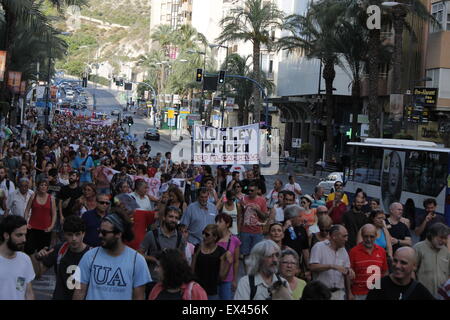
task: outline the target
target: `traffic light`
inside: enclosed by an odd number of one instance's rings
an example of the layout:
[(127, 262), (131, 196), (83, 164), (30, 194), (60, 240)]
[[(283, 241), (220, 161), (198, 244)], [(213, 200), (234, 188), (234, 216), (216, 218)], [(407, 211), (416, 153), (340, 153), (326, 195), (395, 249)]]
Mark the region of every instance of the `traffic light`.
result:
[(125, 83), (125, 85), (124, 89), (127, 90), (132, 90), (132, 83)]
[(203, 74), (203, 70), (201, 69), (197, 69), (196, 76), (196, 82), (202, 82)]
[(218, 82), (221, 84), (223, 84), (225, 81), (225, 71), (220, 71), (219, 74)]

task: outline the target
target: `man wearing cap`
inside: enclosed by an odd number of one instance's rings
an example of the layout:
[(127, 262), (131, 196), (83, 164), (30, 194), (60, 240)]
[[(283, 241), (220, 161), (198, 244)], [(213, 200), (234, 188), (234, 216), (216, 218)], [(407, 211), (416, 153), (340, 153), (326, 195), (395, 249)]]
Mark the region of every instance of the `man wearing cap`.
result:
[(335, 193), (336, 191), (340, 191), (343, 192), (342, 201), (347, 207), (349, 204), (348, 196), (346, 194), (343, 190), (344, 189), (343, 182), (341, 181), (336, 181), (334, 184), (334, 190), (335, 192), (329, 194), (327, 198), (327, 202), (332, 201), (335, 199)]
[(132, 229), (132, 223), (128, 218), (125, 213), (120, 210), (116, 210), (116, 212), (105, 216), (101, 221), (99, 232), (100, 233), (101, 247), (92, 249), (85, 253), (79, 264), (80, 272), (75, 276), (79, 286), (77, 287), (73, 296), (73, 300), (143, 300), (145, 297), (145, 285), (152, 280), (147, 265), (143, 256), (136, 251), (125, 245), (124, 242), (129, 242), (133, 240), (134, 235)]

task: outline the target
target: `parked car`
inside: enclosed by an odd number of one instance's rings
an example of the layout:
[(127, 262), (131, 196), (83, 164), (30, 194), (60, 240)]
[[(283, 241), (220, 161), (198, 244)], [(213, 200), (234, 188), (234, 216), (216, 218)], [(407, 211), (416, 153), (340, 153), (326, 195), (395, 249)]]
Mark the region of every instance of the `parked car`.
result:
[(149, 140), (154, 140), (159, 141), (160, 139), (160, 135), (158, 129), (152, 128), (148, 129), (147, 129), (144, 134), (144, 139)]
[(332, 190), (334, 187), (334, 183), (337, 181), (343, 182), (343, 172), (332, 172), (317, 185), (324, 188), (325, 195), (331, 192), (331, 188)]

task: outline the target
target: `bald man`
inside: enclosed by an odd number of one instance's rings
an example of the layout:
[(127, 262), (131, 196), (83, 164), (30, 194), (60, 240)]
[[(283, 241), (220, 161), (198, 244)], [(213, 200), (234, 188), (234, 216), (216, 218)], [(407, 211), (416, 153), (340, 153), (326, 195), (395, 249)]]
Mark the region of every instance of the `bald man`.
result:
[(374, 275), (383, 276), (388, 276), (388, 268), (386, 255), (386, 251), (381, 247), (375, 244), (375, 241), (377, 237), (377, 230), (375, 226), (371, 224), (366, 224), (361, 229), (361, 234), (363, 241), (353, 248), (351, 249), (349, 254), (351, 266), (355, 273), (356, 277), (352, 284), (351, 290), (355, 300), (365, 300), (369, 290), (369, 286), (377, 281)]
[(430, 292), (420, 282), (416, 281), (411, 277), (416, 267), (416, 263), (415, 250), (410, 247), (400, 247), (395, 253), (393, 259), (393, 272), (388, 276), (382, 278), (378, 286), (370, 290), (367, 296), (367, 300), (434, 300), (434, 298)]
[(403, 205), (398, 202), (393, 202), (389, 208), (390, 214), (386, 221), (386, 226), (391, 236), (391, 244), (394, 253), (399, 247), (406, 246), (411, 246), (412, 244), (411, 235), (408, 224), (406, 224), (407, 221), (403, 217)]

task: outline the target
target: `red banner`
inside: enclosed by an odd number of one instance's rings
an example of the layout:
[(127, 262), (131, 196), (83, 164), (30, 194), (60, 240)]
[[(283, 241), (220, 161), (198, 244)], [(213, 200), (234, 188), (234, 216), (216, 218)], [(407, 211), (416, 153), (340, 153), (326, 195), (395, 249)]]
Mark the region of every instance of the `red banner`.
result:
[(0, 51), (0, 81), (4, 81), (4, 77), (6, 62), (7, 51)]
[(12, 93), (18, 94), (20, 91), (21, 82), (21, 78), (22, 72), (10, 71), (8, 73), (8, 80), (7, 84), (9, 88), (14, 92)]

